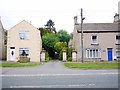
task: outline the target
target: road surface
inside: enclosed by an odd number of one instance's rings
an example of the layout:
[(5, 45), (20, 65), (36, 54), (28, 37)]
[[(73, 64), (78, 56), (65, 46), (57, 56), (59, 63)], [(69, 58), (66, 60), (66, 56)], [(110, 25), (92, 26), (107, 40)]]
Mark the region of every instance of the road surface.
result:
[(116, 69), (108, 69), (96, 70), (94, 69), (90, 70), (86, 69), (71, 69), (64, 67), (63, 63), (59, 61), (52, 61), (50, 62), (42, 64), (44, 65), (32, 67), (13, 68), (2, 68), (2, 73), (0, 77), (2, 77), (2, 88), (118, 88), (118, 70)]

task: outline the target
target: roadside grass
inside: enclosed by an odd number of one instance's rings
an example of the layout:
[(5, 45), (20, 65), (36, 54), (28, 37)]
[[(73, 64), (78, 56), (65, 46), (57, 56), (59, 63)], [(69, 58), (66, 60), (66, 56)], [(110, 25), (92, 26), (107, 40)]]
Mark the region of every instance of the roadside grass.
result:
[(120, 70), (120, 62), (83, 62), (85, 63), (77, 62), (65, 62), (64, 65), (65, 66), (69, 68), (75, 68), (88, 69), (118, 69), (119, 68)]
[(25, 63), (13, 62), (2, 62), (4, 63), (0, 63), (0, 67), (24, 67), (37, 66), (41, 65), (41, 63), (39, 62), (31, 62)]

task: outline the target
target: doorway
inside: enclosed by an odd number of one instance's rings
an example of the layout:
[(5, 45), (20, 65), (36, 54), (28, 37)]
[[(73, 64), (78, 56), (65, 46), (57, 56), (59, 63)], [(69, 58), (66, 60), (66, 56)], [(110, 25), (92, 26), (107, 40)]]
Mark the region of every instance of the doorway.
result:
[(107, 49), (108, 55), (108, 61), (112, 61), (113, 60), (112, 49), (113, 48), (109, 48)]
[(10, 61), (15, 61), (15, 47), (10, 47)]

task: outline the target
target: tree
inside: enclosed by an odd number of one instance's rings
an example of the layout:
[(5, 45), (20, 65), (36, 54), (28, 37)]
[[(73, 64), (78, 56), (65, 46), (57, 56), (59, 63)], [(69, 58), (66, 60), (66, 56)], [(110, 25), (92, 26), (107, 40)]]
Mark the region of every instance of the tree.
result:
[(54, 53), (55, 51), (54, 47), (55, 43), (59, 42), (59, 38), (55, 35), (57, 34), (52, 33), (48, 33), (42, 37), (42, 45), (44, 49), (48, 52), (50, 57), (54, 57)]
[(48, 20), (45, 26), (46, 27), (49, 29), (51, 30), (49, 31), (54, 31), (56, 34), (56, 28), (53, 26), (55, 25), (53, 21), (50, 19), (49, 18), (49, 22)]
[(67, 48), (67, 43), (65, 42), (57, 42), (54, 46), (55, 50), (57, 51), (59, 55), (59, 59), (62, 60), (62, 50), (66, 48)]
[(41, 28), (43, 27), (37, 29), (40, 30), (41, 37), (47, 34), (48, 33), (53, 33), (53, 32), (46, 28)]
[(71, 37), (72, 36), (68, 34), (67, 31), (63, 30), (61, 30), (57, 32), (57, 36), (59, 37), (61, 43), (62, 42), (67, 42), (67, 45), (69, 41)]
[(63, 51), (61, 50), (65, 47), (67, 47), (67, 43), (65, 42), (57, 42), (54, 46), (55, 50), (59, 53), (61, 51)]

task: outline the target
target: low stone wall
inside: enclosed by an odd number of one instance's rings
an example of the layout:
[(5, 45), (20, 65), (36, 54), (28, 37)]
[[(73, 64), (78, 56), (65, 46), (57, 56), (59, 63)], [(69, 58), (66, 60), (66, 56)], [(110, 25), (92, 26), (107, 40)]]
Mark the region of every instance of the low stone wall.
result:
[(84, 62), (100, 62), (101, 60), (101, 58), (92, 58), (90, 59), (86, 58), (85, 57)]

